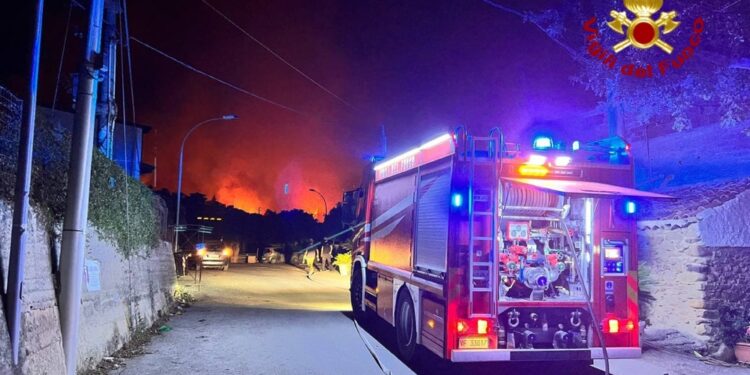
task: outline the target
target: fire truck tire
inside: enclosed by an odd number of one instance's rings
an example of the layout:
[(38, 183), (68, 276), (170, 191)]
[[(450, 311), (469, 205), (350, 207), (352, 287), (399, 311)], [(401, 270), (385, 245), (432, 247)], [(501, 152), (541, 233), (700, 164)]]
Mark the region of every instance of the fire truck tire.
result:
[(416, 339), (417, 337), (415, 311), (414, 306), (408, 290), (402, 289), (397, 298), (397, 307), (395, 320), (397, 345), (399, 351), (399, 355), (404, 362), (409, 362), (413, 358), (416, 348)]
[(350, 299), (355, 320), (361, 325), (366, 324), (370, 315), (366, 306), (364, 306), (363, 272), (356, 262), (352, 273), (350, 289)]

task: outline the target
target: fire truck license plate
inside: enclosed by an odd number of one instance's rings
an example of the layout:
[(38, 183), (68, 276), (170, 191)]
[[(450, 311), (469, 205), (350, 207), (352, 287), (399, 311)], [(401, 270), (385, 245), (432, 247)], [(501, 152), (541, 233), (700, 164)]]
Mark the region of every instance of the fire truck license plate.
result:
[(459, 337), (459, 349), (487, 349), (489, 346), (489, 339), (486, 337)]

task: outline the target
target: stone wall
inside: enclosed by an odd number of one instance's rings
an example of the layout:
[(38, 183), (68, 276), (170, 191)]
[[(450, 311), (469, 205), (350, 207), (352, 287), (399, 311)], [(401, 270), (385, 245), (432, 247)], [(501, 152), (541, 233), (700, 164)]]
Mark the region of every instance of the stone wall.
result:
[[(712, 345), (716, 346), (722, 343), (733, 346), (734, 342), (727, 342), (726, 338), (722, 332), (722, 327), (731, 326), (732, 322), (728, 321), (726, 315), (728, 311), (739, 312), (740, 316), (750, 317), (750, 247), (707, 247), (702, 250), (711, 255), (708, 265), (708, 279), (705, 285), (705, 325), (712, 338)], [(750, 320), (744, 323), (749, 324)]]
[[(171, 252), (167, 243), (163, 242), (156, 248), (142, 251), (137, 255), (125, 259), (118, 251), (114, 245), (101, 239), (95, 228), (89, 226), (87, 230), (86, 260), (98, 262), (100, 270), (99, 290), (84, 290), (81, 313), (78, 370), (89, 368), (118, 349), (128, 340), (135, 329), (148, 326), (163, 313), (170, 303), (175, 274)], [(62, 374), (64, 370), (64, 360), (55, 285), (55, 277), (59, 236), (51, 232), (36, 210), (31, 209), (24, 287), (24, 305), (23, 309), (20, 365), (16, 370), (24, 374)], [(3, 276), (7, 278), (12, 208), (6, 201), (0, 201), (0, 257), (2, 261)], [(9, 340), (4, 316), (0, 315), (0, 374), (9, 373)]]
[[(53, 277), (51, 252), (52, 244), (45, 225), (36, 210), (31, 210), (29, 218), (23, 293), (22, 324), (20, 370), (22, 374), (62, 374), (64, 361), (58, 311)], [(0, 201), (0, 253), (4, 279), (3, 284), (7, 284), (7, 275), (10, 247), (10, 236), (12, 224), (12, 208), (6, 201)], [(3, 336), (7, 337), (7, 323), (4, 319), (0, 324)], [(9, 348), (9, 339), (7, 338), (0, 347)], [(10, 356), (10, 349), (6, 354)]]
[(697, 215), (700, 221), (700, 228), (702, 236), (703, 252), (710, 258), (707, 269), (708, 282), (705, 289), (706, 325), (710, 332), (714, 346), (723, 343), (733, 346), (734, 342), (728, 342), (722, 331), (732, 324), (726, 315), (738, 314), (746, 319), (745, 324), (750, 324), (750, 213), (750, 189), (737, 194), (722, 205), (706, 209)]
[(650, 274), (654, 283), (651, 288), (656, 301), (648, 317), (661, 341), (666, 336), (682, 336), (679, 340), (667, 338), (684, 348), (700, 348), (715, 349), (723, 342), (730, 345), (725, 339), (725, 333), (731, 322), (726, 320), (727, 310), (750, 319), (750, 216), (747, 211), (750, 206), (750, 179), (739, 180), (693, 186), (689, 189), (672, 192), (672, 196), (681, 197), (678, 201), (655, 204), (651, 212), (651, 220), (638, 221), (639, 257), (651, 270)]
[(706, 328), (699, 324), (704, 318), (704, 293), (701, 286), (707, 279), (704, 266), (708, 261), (701, 249), (699, 228), (697, 218), (675, 220), (638, 221), (639, 258), (651, 269), (650, 275), (653, 282), (651, 289), (656, 300), (650, 310), (649, 319), (654, 327), (676, 329), (698, 343), (708, 342)]

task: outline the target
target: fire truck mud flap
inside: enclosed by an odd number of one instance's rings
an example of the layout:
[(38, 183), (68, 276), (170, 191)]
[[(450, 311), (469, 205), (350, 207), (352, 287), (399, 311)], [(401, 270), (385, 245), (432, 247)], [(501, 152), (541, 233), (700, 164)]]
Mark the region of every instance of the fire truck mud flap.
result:
[[(457, 349), (452, 351), (451, 361), (455, 362), (485, 362), (508, 361), (589, 361), (603, 358), (601, 347), (591, 349), (499, 349), (481, 350)], [(608, 348), (609, 359), (638, 358), (641, 354), (641, 348), (637, 347), (627, 347), (623, 348)]]

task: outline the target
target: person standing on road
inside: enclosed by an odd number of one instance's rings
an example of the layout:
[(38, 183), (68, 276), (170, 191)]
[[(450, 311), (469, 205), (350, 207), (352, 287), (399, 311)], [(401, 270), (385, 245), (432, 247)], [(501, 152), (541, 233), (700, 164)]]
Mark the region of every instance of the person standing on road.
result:
[[(315, 271), (315, 266), (317, 259), (317, 255), (318, 249), (311, 250), (306, 250), (303, 256), (303, 261), (307, 268), (307, 276), (310, 280)], [(312, 240), (309, 241), (312, 242)]]
[(327, 251), (323, 249), (321, 249), (321, 266), (322, 270), (332, 270), (332, 264), (333, 250), (334, 246), (331, 242), (327, 247)]

